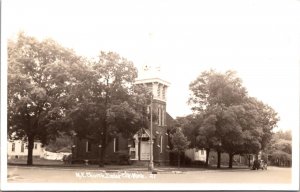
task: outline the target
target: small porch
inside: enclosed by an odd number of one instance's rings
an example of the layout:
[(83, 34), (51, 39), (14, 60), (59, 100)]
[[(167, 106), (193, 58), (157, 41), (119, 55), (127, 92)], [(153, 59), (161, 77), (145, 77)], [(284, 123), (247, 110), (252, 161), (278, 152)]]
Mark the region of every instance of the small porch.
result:
[[(133, 136), (133, 140), (129, 147), (130, 160), (135, 161), (149, 161), (150, 159), (150, 131), (151, 130), (142, 128)], [(153, 156), (153, 148), (151, 152)], [(153, 137), (152, 136), (153, 140), (155, 139), (154, 135)]]

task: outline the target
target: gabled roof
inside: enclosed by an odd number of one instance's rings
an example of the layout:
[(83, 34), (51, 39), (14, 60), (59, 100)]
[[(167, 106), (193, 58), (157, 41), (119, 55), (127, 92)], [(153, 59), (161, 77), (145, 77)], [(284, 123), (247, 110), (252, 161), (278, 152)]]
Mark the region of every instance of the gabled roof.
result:
[[(137, 133), (136, 135), (139, 137), (146, 137), (150, 138), (150, 130), (149, 129), (141, 128)], [(152, 132), (152, 138), (155, 139), (155, 136)]]
[(166, 111), (166, 115), (167, 127), (171, 127), (174, 126), (175, 121), (173, 117), (167, 112)]

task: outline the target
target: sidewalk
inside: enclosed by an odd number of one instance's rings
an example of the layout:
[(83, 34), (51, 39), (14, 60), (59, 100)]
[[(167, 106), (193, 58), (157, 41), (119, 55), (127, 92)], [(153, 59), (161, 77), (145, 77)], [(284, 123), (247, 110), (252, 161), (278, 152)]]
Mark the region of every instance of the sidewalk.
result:
[[(9, 165), (7, 166), (12, 166), (33, 167), (37, 167), (65, 169), (74, 169), (95, 171), (116, 172), (120, 172), (124, 171), (129, 172), (150, 172), (147, 166), (137, 165), (105, 165), (104, 167), (100, 167), (97, 165), (72, 164), (65, 164), (62, 162), (53, 162), (52, 164), (48, 163), (49, 164), (41, 163), (37, 163), (31, 166), (27, 166), (26, 163), (15, 162), (11, 162), (7, 164)], [(154, 171), (158, 173), (170, 173), (179, 174), (187, 172), (226, 172), (245, 171), (250, 169), (247, 167), (235, 167), (231, 169), (223, 167), (219, 169), (212, 167), (207, 168), (199, 167), (183, 167), (179, 168), (175, 166), (158, 166), (154, 168)]]
[[(45, 168), (72, 169), (89, 170), (93, 170), (98, 171), (100, 170), (108, 172), (123, 171), (127, 171), (136, 172), (134, 171), (143, 172), (149, 172), (149, 171), (147, 166), (137, 165), (106, 165), (103, 167), (99, 167), (98, 165), (94, 165), (74, 164), (66, 164), (60, 163), (62, 164), (39, 164), (37, 163), (30, 166), (29, 166), (24, 163), (8, 163), (8, 166), (12, 166), (29, 167), (41, 167)], [(156, 167), (154, 170), (158, 172), (165, 172), (165, 171), (169, 172), (178, 170), (177, 167), (163, 166), (159, 167)]]
[[(64, 164), (64, 162), (59, 160), (51, 160), (43, 159), (37, 158), (39, 159), (33, 159), (33, 165), (31, 166), (26, 165), (27, 160), (25, 159), (12, 159), (8, 160), (8, 166), (12, 166), (33, 167), (56, 168), (67, 169), (92, 170), (98, 171), (100, 170), (108, 172), (124, 171), (141, 172), (149, 172), (148, 167), (149, 166), (141, 165), (134, 165), (136, 164), (128, 165), (106, 165), (103, 167), (99, 167), (98, 165), (94, 164), (84, 165), (86, 164)], [(215, 166), (207, 167), (209, 168), (199, 167), (182, 167), (178, 169), (178, 167), (176, 166), (155, 166), (154, 170), (161, 173), (163, 172), (172, 173), (197, 172), (201, 171), (200, 172), (204, 171), (209, 172), (216, 171), (220, 172), (228, 171), (226, 172), (239, 171), (243, 171), (251, 169), (246, 166), (235, 166), (231, 169), (227, 168), (227, 166), (225, 167), (221, 167), (221, 169), (217, 169)]]

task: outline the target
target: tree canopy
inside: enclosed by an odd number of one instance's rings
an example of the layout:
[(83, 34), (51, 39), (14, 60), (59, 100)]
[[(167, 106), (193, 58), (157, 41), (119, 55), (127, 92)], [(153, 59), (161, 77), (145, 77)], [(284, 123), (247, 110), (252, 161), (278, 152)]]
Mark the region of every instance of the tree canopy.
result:
[(252, 153), (256, 154), (261, 150), (263, 150), (270, 141), (272, 134), (272, 129), (275, 127), (278, 120), (277, 113), (269, 106), (248, 95), (246, 88), (242, 86), (242, 82), (240, 78), (237, 77), (235, 72), (228, 71), (223, 74), (212, 70), (203, 72), (197, 79), (190, 84), (190, 88), (191, 92), (189, 102), (195, 113), (196, 125), (194, 129), (198, 130), (197, 137), (198, 146), (204, 148), (209, 152), (210, 149), (214, 149), (218, 151), (223, 151), (229, 153), (229, 167), (232, 167), (232, 159), (235, 154)]
[(190, 145), (190, 141), (188, 141), (187, 137), (184, 135), (181, 129), (182, 128), (177, 128), (175, 133), (172, 134), (171, 139), (172, 147), (171, 151), (177, 153), (178, 161), (178, 167), (180, 167), (180, 153), (185, 151), (188, 147)]
[(66, 131), (65, 120), (65, 112), (69, 106), (67, 100), (68, 96), (70, 77), (71, 79), (70, 70), (74, 66), (78, 65), (81, 61), (80, 57), (76, 56), (72, 50), (64, 48), (51, 39), (40, 41), (23, 33), (20, 33), (16, 41), (10, 40), (8, 44), (8, 132), (10, 137), (14, 139), (28, 140), (28, 165), (32, 164), (32, 151), (34, 139), (40, 140), (44, 145), (52, 138), (56, 137), (60, 131)]
[(150, 102), (150, 98), (151, 94), (146, 86), (139, 85), (135, 85), (134, 82), (137, 75), (137, 71), (132, 62), (113, 52), (100, 52), (98, 60), (94, 61), (76, 55), (74, 51), (63, 47), (54, 41), (50, 39), (39, 41), (33, 37), (20, 33), (16, 41), (8, 40), (8, 135), (13, 139), (22, 139), (28, 141), (28, 165), (32, 164), (32, 152), (34, 140), (40, 140), (44, 145), (53, 140), (63, 132), (70, 133), (74, 133), (80, 138), (86, 138), (97, 144), (101, 145), (101, 162), (105, 154), (105, 149), (107, 141), (119, 133), (126, 137), (132, 136), (139, 128), (148, 126), (148, 117), (147, 108)]
[(147, 107), (150, 102), (150, 92), (146, 86), (136, 85), (134, 83), (137, 76), (137, 70), (134, 66), (133, 63), (113, 52), (100, 52), (98, 60), (90, 63), (85, 69), (86, 73), (82, 74), (82, 68), (80, 71), (80, 81), (74, 84), (74, 89), (72, 93), (73, 101), (74, 99), (73, 107), (68, 113), (72, 122), (73, 128), (79, 137), (88, 139), (96, 144), (101, 145), (101, 155), (100, 164), (103, 165), (103, 159), (105, 156), (105, 149), (108, 141), (119, 133), (126, 137), (132, 136), (142, 127), (148, 127), (148, 120)]
[(273, 164), (275, 165), (282, 166), (291, 166), (292, 158), (292, 138), (291, 131), (279, 131), (273, 134), (270, 144), (270, 145), (264, 152), (270, 157), (269, 161)]
[[(21, 32), (15, 40), (8, 40), (8, 132), (11, 139), (17, 139), (28, 140), (28, 164), (32, 165), (32, 152), (34, 140), (39, 140), (45, 145), (63, 133), (76, 133), (78, 137), (87, 139), (98, 145), (101, 153), (99, 162), (102, 166), (107, 142), (120, 133), (126, 137), (131, 137), (142, 127), (148, 128), (149, 122), (147, 108), (151, 100), (151, 93), (146, 86), (134, 84), (137, 76), (137, 71), (132, 62), (113, 52), (100, 52), (98, 59), (94, 61), (79, 56), (72, 50), (63, 47), (51, 39), (47, 39), (40, 41)], [(241, 80), (234, 71), (229, 71), (222, 73), (212, 70), (202, 72), (197, 79), (190, 84), (191, 95), (188, 101), (195, 113), (185, 117), (177, 118), (177, 129), (171, 130), (173, 150), (178, 152), (184, 150), (188, 145), (207, 149), (207, 163), (210, 149), (229, 153), (230, 159), (229, 166), (232, 167), (232, 159), (235, 154), (255, 154), (262, 150), (269, 150), (271, 140), (273, 149), (272, 154), (291, 154), (291, 148), (288, 134), (276, 135), (279, 139), (275, 142), (272, 132), (279, 118), (276, 112), (269, 106), (249, 95)]]

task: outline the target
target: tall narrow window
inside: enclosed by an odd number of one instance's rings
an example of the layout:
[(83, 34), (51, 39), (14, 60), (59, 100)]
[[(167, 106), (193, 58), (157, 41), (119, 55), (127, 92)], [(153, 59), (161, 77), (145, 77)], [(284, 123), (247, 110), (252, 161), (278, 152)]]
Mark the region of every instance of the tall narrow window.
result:
[(117, 152), (119, 148), (119, 140), (117, 136), (115, 139), (114, 137), (114, 152)]
[(116, 152), (116, 138), (114, 138), (113, 143), (113, 152)]
[(163, 136), (161, 134), (160, 139), (160, 153), (162, 153), (163, 149)]
[(163, 111), (164, 110), (160, 109), (160, 122), (161, 122), (160, 124), (162, 127), (163, 123)]
[(161, 114), (162, 118), (162, 126), (166, 125), (165, 124), (165, 112), (163, 108), (162, 111), (162, 116)]
[(162, 124), (162, 117), (161, 119), (162, 112), (161, 108), (158, 108), (158, 125), (161, 126)]
[(160, 115), (161, 117), (160, 111), (161, 113), (160, 108), (158, 108), (158, 123), (159, 127), (161, 124), (161, 120)]
[(21, 146), (21, 152), (24, 152), (24, 143), (22, 143)]
[(91, 143), (88, 141), (86, 141), (86, 152), (90, 152), (91, 150)]
[(12, 152), (15, 152), (15, 143), (12, 143)]
[(160, 120), (159, 115), (160, 117), (160, 111), (158, 107), (157, 110), (157, 116), (158, 114), (157, 118), (158, 116), (157, 122), (159, 126), (160, 124)]
[(162, 98), (165, 99), (166, 99), (165, 90), (166, 90), (164, 86), (163, 85), (162, 92)]
[(34, 149), (37, 149), (37, 144), (34, 144)]

